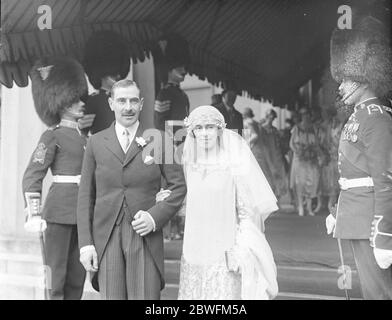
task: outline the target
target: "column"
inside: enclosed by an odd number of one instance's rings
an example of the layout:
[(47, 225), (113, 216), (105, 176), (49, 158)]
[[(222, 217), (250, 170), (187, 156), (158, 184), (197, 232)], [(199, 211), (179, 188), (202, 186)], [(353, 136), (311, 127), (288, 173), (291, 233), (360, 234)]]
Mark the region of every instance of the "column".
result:
[[(15, 238), (29, 238), (32, 236), (23, 230), (24, 215), (24, 202), (21, 183), (24, 171), (42, 133), (46, 128), (36, 114), (33, 102), (30, 85), (25, 88), (20, 88), (15, 85), (12, 89), (3, 88), (2, 97), (1, 120), (0, 164), (0, 237)], [(47, 189), (47, 181), (44, 182), (45, 188)]]
[[(32, 100), (31, 87), (21, 88), (14, 85), (12, 89), (2, 88), (1, 129), (0, 158), (0, 299), (43, 299), (43, 268), (38, 235), (25, 232), (23, 226), (25, 217), (23, 212), (24, 204), (22, 189), (22, 177), (31, 155), (37, 144), (39, 137), (46, 128), (36, 114)], [(44, 182), (44, 194), (45, 194), (52, 177), (47, 177)]]

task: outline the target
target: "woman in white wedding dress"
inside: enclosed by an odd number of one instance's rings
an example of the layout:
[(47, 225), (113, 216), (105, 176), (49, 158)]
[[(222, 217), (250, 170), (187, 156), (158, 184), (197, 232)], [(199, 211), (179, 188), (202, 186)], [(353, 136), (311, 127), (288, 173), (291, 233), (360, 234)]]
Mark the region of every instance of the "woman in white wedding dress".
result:
[(271, 250), (264, 236), (264, 221), (270, 213), (277, 210), (277, 201), (265, 177), (252, 153), (243, 138), (237, 134), (225, 128), (224, 118), (218, 110), (211, 106), (202, 106), (193, 110), (185, 122), (188, 132), (184, 146), (183, 161), (185, 176), (187, 184), (186, 215), (183, 250), (180, 277), (179, 299), (199, 300), (204, 299), (272, 299), (278, 294), (276, 267)]

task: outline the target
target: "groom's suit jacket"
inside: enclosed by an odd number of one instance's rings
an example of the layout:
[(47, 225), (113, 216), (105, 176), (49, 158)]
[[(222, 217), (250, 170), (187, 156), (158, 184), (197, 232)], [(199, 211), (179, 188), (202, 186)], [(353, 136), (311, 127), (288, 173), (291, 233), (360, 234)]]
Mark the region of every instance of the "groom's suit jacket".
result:
[[(136, 137), (142, 137), (144, 131), (141, 122), (131, 145), (125, 155), (117, 138), (114, 123), (110, 127), (90, 137), (87, 144), (83, 162), (78, 198), (77, 215), (77, 223), (80, 248), (87, 245), (94, 245), (100, 262), (119, 214), (127, 210), (132, 218), (139, 210), (149, 211), (156, 224), (156, 231), (145, 236), (144, 240), (161, 274), (161, 287), (164, 288), (164, 264), (162, 227), (180, 208), (186, 193), (185, 182), (181, 166), (176, 164), (160, 164), (156, 161), (150, 162), (145, 152), (149, 145), (142, 147), (136, 142)], [(165, 188), (172, 191), (171, 195), (165, 200), (156, 204), (155, 197), (161, 186), (162, 176), (166, 182)], [(154, 149), (155, 153), (159, 150), (164, 154), (165, 147)]]

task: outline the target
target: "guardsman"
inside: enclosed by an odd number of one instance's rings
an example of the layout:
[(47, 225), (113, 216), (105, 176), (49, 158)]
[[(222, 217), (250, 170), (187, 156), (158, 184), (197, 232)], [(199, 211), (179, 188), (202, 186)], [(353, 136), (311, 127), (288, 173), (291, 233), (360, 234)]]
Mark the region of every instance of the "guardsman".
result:
[[(165, 131), (165, 125), (166, 121), (174, 120), (175, 121), (182, 121), (189, 113), (189, 99), (185, 92), (180, 88), (180, 84), (184, 79), (186, 72), (185, 66), (179, 63), (177, 65), (173, 64), (168, 73), (168, 82), (159, 92), (156, 98), (154, 109), (154, 126), (160, 130)], [(175, 131), (179, 127), (178, 123), (173, 130)]]
[[(335, 238), (349, 240), (352, 247), (359, 276), (364, 299), (392, 299), (392, 121), (392, 110), (386, 99), (392, 87), (392, 55), (388, 39), (380, 22), (372, 17), (365, 17), (352, 30), (337, 30), (333, 33), (331, 41), (331, 73), (335, 80), (341, 84), (339, 88), (341, 99), (346, 105), (354, 105), (353, 111), (342, 132), (339, 147), (340, 194), (335, 213), (328, 216), (326, 222), (328, 234), (332, 232)], [(372, 223), (374, 231), (372, 235)]]
[(108, 100), (112, 86), (117, 81), (125, 78), (128, 74), (130, 70), (130, 53), (125, 40), (117, 33), (110, 31), (101, 31), (93, 34), (86, 44), (84, 60), (84, 67), (89, 80), (93, 87), (98, 91), (93, 93), (87, 98), (85, 108), (85, 116), (79, 120), (79, 128), (86, 132), (90, 131), (91, 135), (109, 127), (115, 120), (114, 114), (109, 105)]
[[(167, 72), (167, 82), (157, 94), (154, 107), (154, 127), (165, 132), (165, 129), (170, 130), (169, 134), (174, 134), (183, 126), (181, 123), (189, 114), (190, 103), (187, 95), (180, 87), (181, 82), (183, 82), (187, 71), (186, 70), (190, 60), (188, 45), (186, 41), (179, 37), (173, 35), (167, 37), (166, 44), (164, 51), (164, 68)], [(181, 137), (179, 137), (174, 143), (178, 145), (182, 142)], [(179, 123), (166, 123), (169, 121), (174, 121)], [(184, 130), (184, 139), (186, 134), (185, 129)]]
[[(183, 81), (187, 72), (186, 69), (190, 60), (187, 42), (180, 37), (171, 35), (168, 39), (164, 54), (165, 63), (167, 68), (167, 82), (158, 93), (155, 100), (154, 109), (154, 127), (167, 133), (173, 140), (176, 150), (176, 154), (175, 159), (181, 159), (182, 144), (185, 139), (186, 131), (183, 125), (183, 120), (189, 115), (190, 107), (189, 99), (186, 93), (181, 89), (180, 85)], [(182, 238), (184, 226), (184, 218), (183, 211), (180, 211), (171, 221), (165, 229), (166, 237), (178, 239)], [(177, 230), (172, 232), (172, 225)]]
[[(28, 212), (25, 230), (32, 232), (44, 232), (44, 254), (50, 272), (46, 274), (52, 277), (46, 281), (50, 284), (49, 291), (50, 299), (81, 299), (85, 278), (85, 271), (79, 260), (79, 252), (76, 219), (77, 200), (83, 157), (86, 144), (86, 136), (80, 133), (77, 121), (83, 116), (84, 108), (79, 98), (87, 92), (87, 84), (82, 66), (75, 60), (70, 58), (53, 57), (39, 60), (31, 69), (32, 90), (35, 107), (40, 118), (49, 128), (42, 135), (25, 171), (22, 182), (23, 190), (27, 204), (29, 204), (31, 196), (39, 196), (35, 203), (40, 203), (42, 191), (42, 182), (49, 168), (53, 176), (53, 183), (50, 187), (42, 211), (36, 210), (34, 215)], [(27, 209), (33, 209), (28, 205)], [(41, 206), (35, 205), (36, 209)]]
[(221, 112), (225, 119), (227, 126), (226, 128), (234, 130), (242, 136), (243, 130), (243, 116), (239, 111), (235, 109), (234, 104), (237, 98), (237, 94), (235, 90), (227, 89), (222, 92), (222, 102), (215, 107)]

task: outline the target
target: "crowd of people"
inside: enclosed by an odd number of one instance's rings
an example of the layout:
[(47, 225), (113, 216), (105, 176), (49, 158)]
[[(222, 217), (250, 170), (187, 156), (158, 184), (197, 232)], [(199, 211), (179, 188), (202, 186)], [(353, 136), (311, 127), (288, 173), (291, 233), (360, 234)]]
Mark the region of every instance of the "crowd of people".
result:
[(211, 97), (211, 105), (216, 106), (221, 111), (223, 106), (228, 110), (232, 110), (233, 118), (229, 117), (229, 112), (222, 112), (231, 128), (243, 133), (243, 137), (245, 138), (279, 201), (285, 201), (295, 206), (299, 215), (303, 217), (306, 211), (308, 215), (313, 216), (326, 206), (329, 212), (336, 203), (339, 190), (339, 178), (337, 152), (341, 131), (347, 119), (346, 113), (336, 111), (333, 107), (321, 109), (301, 108), (297, 111), (292, 111), (292, 117), (285, 120), (286, 127), (279, 130), (272, 124), (278, 115), (274, 109), (270, 109), (261, 120), (257, 121), (251, 108), (245, 108), (242, 114), (242, 125), (239, 120), (233, 121), (234, 115), (239, 119), (241, 115), (233, 106), (235, 101), (235, 91), (230, 91), (229, 100), (225, 99), (226, 91), (222, 95), (216, 94)]
[[(322, 110), (302, 108), (281, 132), (272, 125), (278, 114), (272, 109), (261, 123), (257, 122), (251, 109), (246, 109), (243, 115), (235, 108), (236, 92), (228, 88), (219, 96), (213, 96), (212, 106), (198, 106), (190, 113), (188, 97), (180, 87), (186, 72), (186, 60), (176, 59), (167, 61), (168, 81), (157, 94), (154, 106), (154, 138), (145, 136), (147, 129), (140, 116), (144, 106), (144, 99), (136, 82), (125, 78), (129, 68), (129, 54), (119, 38), (109, 33), (89, 43), (84, 66), (72, 58), (47, 57), (37, 60), (31, 71), (32, 89), (35, 108), (42, 121), (50, 127), (42, 135), (25, 171), (22, 182), (27, 212), (26, 231), (45, 233), (44, 254), (51, 271), (50, 299), (81, 299), (87, 271), (92, 273), (91, 283), (104, 299), (159, 299), (165, 285), (163, 228), (171, 221), (180, 230), (186, 216), (180, 274), (179, 299), (273, 299), (278, 293), (277, 270), (271, 249), (265, 237), (265, 219), (279, 208), (279, 201), (287, 194), (295, 201), (299, 215), (313, 215), (323, 206), (323, 198), (327, 195), (330, 214), (326, 220), (327, 232), (340, 239), (350, 240), (354, 253), (364, 297), (368, 299), (392, 299), (392, 248), (391, 243), (392, 165), (392, 109), (382, 100), (392, 86), (392, 67), (391, 56), (373, 20), (365, 20), (370, 31), (355, 30), (353, 36), (342, 35), (338, 29), (332, 37), (331, 73), (339, 84), (341, 103), (352, 107), (349, 120), (327, 108)], [(42, 182), (50, 168), (53, 175), (53, 182), (41, 211)], [(358, 59), (370, 54), (382, 68), (376, 68), (364, 58), (366, 68), (359, 68)], [(87, 84), (84, 71), (98, 92), (86, 98)], [(183, 128), (177, 122), (167, 131), (169, 121), (183, 121)], [(180, 162), (171, 160), (170, 154), (179, 155)], [(367, 47), (371, 41), (373, 47), (367, 51), (357, 49)], [(334, 207), (340, 189), (339, 205)], [(341, 35), (347, 39), (342, 47)], [(369, 73), (357, 75), (365, 69)]]

